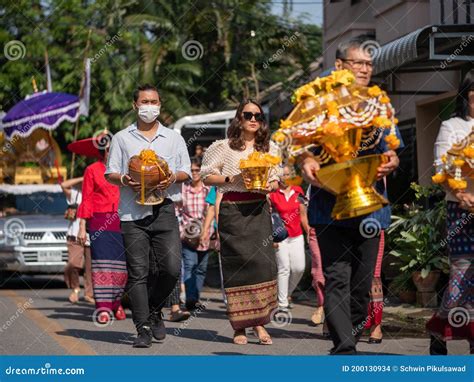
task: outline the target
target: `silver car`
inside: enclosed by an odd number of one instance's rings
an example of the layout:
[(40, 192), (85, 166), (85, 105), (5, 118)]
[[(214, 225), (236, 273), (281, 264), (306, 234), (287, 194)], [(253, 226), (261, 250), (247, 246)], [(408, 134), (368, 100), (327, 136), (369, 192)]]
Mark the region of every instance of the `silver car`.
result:
[(66, 206), (65, 196), (61, 193), (47, 193), (46, 192), (28, 195), (0, 195), (5, 211), (5, 204), (10, 206), (14, 205), (14, 213), (0, 219), (0, 272), (39, 273), (55, 273), (62, 272), (67, 262), (68, 256), (66, 243), (68, 226), (69, 222), (62, 216)]

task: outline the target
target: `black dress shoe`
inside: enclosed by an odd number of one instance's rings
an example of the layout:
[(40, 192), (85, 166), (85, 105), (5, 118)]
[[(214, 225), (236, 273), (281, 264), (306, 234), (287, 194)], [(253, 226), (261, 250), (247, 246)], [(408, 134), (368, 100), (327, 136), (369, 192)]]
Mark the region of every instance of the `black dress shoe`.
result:
[(160, 312), (156, 312), (151, 314), (150, 318), (151, 324), (151, 329), (153, 336), (156, 340), (161, 341), (165, 339), (166, 335), (166, 330), (163, 319), (163, 314)]
[(151, 328), (147, 326), (144, 326), (138, 330), (137, 338), (134, 340), (133, 345), (134, 348), (148, 348), (152, 346), (152, 332)]
[(447, 355), (448, 351), (447, 350), (447, 346), (446, 342), (434, 336), (430, 336), (430, 355)]
[(378, 344), (382, 343), (382, 338), (379, 338), (369, 337), (368, 342), (370, 344)]

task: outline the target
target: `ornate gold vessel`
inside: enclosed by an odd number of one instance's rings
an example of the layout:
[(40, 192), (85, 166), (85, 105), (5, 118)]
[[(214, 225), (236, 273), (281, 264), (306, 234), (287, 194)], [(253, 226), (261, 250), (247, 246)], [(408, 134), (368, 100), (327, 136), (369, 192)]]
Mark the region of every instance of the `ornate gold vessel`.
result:
[(323, 167), (317, 174), (317, 178), (322, 184), (324, 189), (336, 195), (336, 202), (331, 215), (333, 219), (338, 220), (350, 218), (368, 214), (377, 210), (388, 204), (388, 201), (376, 191), (373, 185), (376, 179), (377, 169), (379, 165), (388, 161), (384, 155), (368, 155), (351, 160)]
[(274, 171), (274, 166), (281, 162), (281, 158), (268, 154), (255, 151), (250, 154), (248, 158), (240, 161), (239, 167), (240, 167), (245, 186), (250, 191), (261, 191), (266, 189), (270, 175)]
[(268, 182), (269, 176), (269, 172), (270, 168), (265, 166), (258, 167), (253, 167), (243, 168), (241, 171), (244, 179), (244, 183), (248, 191), (249, 190), (255, 190), (257, 191), (265, 189)]
[[(295, 91), (293, 98), (296, 105), (286, 120), (281, 121), (281, 128), (271, 137), (284, 152), (284, 162), (291, 164), (299, 156), (305, 153), (310, 149), (318, 147), (319, 151), (317, 158), (322, 167), (316, 175), (324, 189), (336, 195), (336, 203), (332, 212), (332, 217), (337, 220), (361, 216), (381, 208), (389, 202), (374, 189), (373, 184), (376, 180), (377, 168), (388, 159), (382, 155), (362, 155), (364, 151), (373, 149), (383, 137), (390, 149), (396, 149), (400, 143), (397, 137), (395, 128), (397, 121), (394, 115), (394, 110), (386, 93), (377, 86), (363, 87), (356, 84), (354, 76), (347, 70), (335, 71), (329, 76), (317, 79), (301, 87)], [(384, 129), (391, 129), (388, 135), (383, 134)]]

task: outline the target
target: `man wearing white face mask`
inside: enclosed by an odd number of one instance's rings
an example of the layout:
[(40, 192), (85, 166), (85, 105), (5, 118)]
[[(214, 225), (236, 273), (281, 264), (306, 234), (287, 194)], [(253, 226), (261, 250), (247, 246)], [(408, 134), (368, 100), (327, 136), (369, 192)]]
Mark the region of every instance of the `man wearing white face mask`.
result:
[[(111, 183), (120, 186), (120, 199), (119, 212), (126, 253), (128, 276), (128, 285), (127, 290), (130, 297), (133, 318), (138, 334), (133, 347), (151, 347), (153, 337), (157, 340), (163, 340), (166, 334), (161, 310), (174, 287), (180, 274), (181, 262), (181, 243), (178, 224), (173, 203), (180, 198), (180, 187), (176, 184), (186, 181), (190, 176), (190, 160), (184, 139), (178, 134), (162, 125), (157, 119), (159, 115), (161, 103), (157, 89), (151, 85), (144, 85), (137, 88), (134, 94), (133, 109), (137, 111), (137, 122), (119, 132), (113, 137), (110, 147), (105, 178)], [(135, 203), (136, 193), (140, 191), (140, 182), (134, 182), (128, 174), (128, 162), (133, 155), (138, 155), (142, 149), (152, 149), (161, 157), (166, 160), (172, 173), (171, 178), (171, 186), (165, 181), (158, 188), (166, 191), (166, 197), (163, 203), (153, 206), (143, 206)]]

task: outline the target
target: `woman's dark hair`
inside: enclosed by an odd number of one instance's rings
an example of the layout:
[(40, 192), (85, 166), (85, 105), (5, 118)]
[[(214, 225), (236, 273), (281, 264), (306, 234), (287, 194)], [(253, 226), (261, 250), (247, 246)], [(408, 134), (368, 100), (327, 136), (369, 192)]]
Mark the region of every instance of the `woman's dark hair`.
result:
[[(241, 127), (241, 123), (243, 118), (243, 110), (246, 105), (251, 103), (257, 106), (262, 114), (264, 115), (261, 105), (255, 101), (250, 99), (245, 99), (240, 103), (235, 116), (228, 129), (227, 136), (229, 139), (229, 146), (234, 150), (243, 151), (245, 148), (245, 143), (243, 137), (243, 131)], [(265, 120), (260, 123), (261, 124), (260, 128), (256, 131), (254, 147), (256, 151), (265, 152), (269, 152), (270, 132)]]
[(201, 157), (195, 156), (194, 156), (190, 158), (191, 162), (191, 165), (195, 165), (201, 167), (202, 165), (202, 161)]
[(110, 145), (113, 135), (109, 132), (107, 132), (98, 136), (97, 135), (97, 140), (96, 142), (100, 157), (103, 159), (105, 158), (105, 154)]
[(467, 73), (459, 87), (458, 92), (456, 97), (456, 101), (455, 116), (467, 120), (469, 113), (469, 91), (474, 91), (474, 68)]

